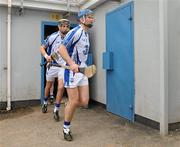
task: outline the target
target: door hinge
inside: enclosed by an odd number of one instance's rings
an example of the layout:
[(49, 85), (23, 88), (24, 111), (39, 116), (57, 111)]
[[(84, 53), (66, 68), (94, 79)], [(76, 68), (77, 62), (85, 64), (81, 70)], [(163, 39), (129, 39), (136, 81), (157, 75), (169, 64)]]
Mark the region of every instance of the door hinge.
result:
[(133, 110), (133, 105), (129, 105), (129, 109)]

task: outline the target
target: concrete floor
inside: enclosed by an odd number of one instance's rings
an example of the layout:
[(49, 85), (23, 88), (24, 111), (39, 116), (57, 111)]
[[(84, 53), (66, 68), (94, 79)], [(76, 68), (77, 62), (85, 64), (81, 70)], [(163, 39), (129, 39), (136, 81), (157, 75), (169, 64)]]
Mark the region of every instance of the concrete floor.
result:
[(63, 114), (64, 106), (62, 103), (61, 112), (61, 118), (60, 122), (55, 122), (52, 115), (53, 107), (52, 105), (49, 106), (48, 113), (42, 114), (39, 106), (17, 109), (7, 113), (2, 111), (0, 114), (0, 147), (180, 147), (180, 131), (178, 130), (171, 132), (169, 136), (164, 137), (160, 137), (158, 129), (157, 131), (141, 124), (137, 123), (131, 123), (106, 111), (102, 106), (96, 105), (91, 105), (89, 109), (84, 109), (80, 108), (76, 111), (75, 116), (72, 122), (72, 131), (74, 139), (72, 142), (66, 142), (63, 138), (62, 130), (63, 120)]

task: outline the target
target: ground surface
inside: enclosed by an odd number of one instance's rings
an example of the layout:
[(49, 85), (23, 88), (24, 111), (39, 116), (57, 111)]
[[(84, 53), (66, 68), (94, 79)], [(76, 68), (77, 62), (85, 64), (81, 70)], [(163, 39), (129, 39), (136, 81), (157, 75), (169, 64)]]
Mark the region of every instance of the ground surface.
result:
[(108, 112), (101, 106), (97, 105), (90, 106), (90, 109), (83, 109), (79, 108), (76, 112), (72, 124), (72, 130), (74, 141), (72, 142), (66, 142), (63, 138), (62, 130), (63, 120), (63, 115), (64, 105), (62, 105), (60, 115), (61, 113), (61, 118), (60, 122), (55, 122), (52, 115), (53, 107), (54, 106), (50, 105), (47, 114), (42, 114), (40, 110), (40, 106), (17, 109), (10, 112), (0, 112), (0, 147), (180, 147), (180, 131), (178, 130), (171, 132), (169, 136), (164, 137), (160, 137), (158, 130), (155, 130), (140, 124), (136, 123), (131, 123)]

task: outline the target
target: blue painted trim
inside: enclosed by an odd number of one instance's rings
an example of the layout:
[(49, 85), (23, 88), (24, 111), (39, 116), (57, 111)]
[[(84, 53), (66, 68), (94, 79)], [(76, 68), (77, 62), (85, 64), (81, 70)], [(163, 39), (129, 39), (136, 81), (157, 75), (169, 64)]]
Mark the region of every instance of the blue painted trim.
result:
[[(41, 44), (42, 44), (45, 38), (44, 37), (45, 32), (44, 31), (46, 25), (57, 26), (58, 24), (59, 23), (55, 22), (42, 21), (41, 26)], [(41, 105), (43, 102), (44, 94), (45, 80), (44, 78), (45, 70), (44, 66), (41, 66)], [(42, 65), (45, 61), (44, 62), (44, 58), (41, 54), (41, 63)]]
[(93, 63), (93, 54), (92, 53), (88, 53), (88, 57), (86, 62), (88, 66), (92, 65)]
[(132, 23), (131, 29), (132, 27), (131, 34), (132, 32), (131, 38), (132, 36), (132, 55), (134, 63), (133, 61), (133, 68), (132, 66), (133, 72), (132, 70), (133, 76), (133, 86), (134, 84), (133, 89), (134, 87), (133, 92), (133, 112), (132, 116), (133, 114), (132, 119), (133, 117), (132, 121), (134, 122), (135, 118), (135, 71), (134, 66), (135, 68), (134, 62), (135, 64), (134, 54), (135, 56), (134, 51), (134, 2), (133, 1), (129, 3), (129, 4), (131, 8), (131, 13), (132, 21), (131, 25)]

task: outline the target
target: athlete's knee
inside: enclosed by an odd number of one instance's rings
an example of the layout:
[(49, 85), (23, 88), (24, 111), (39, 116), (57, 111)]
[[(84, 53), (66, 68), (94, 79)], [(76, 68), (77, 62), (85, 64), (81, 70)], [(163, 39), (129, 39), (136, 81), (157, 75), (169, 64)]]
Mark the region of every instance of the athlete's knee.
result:
[(75, 107), (79, 106), (79, 101), (77, 100), (71, 100), (70, 103), (73, 107)]
[(59, 91), (63, 91), (64, 90), (64, 86), (62, 85), (58, 85), (58, 89)]
[(52, 83), (48, 82), (46, 84), (46, 88), (50, 89), (52, 85)]
[(64, 86), (63, 80), (59, 79), (61, 80), (58, 80), (58, 87), (59, 87), (63, 88)]
[(80, 101), (80, 106), (87, 106), (89, 102), (89, 101), (85, 99)]

